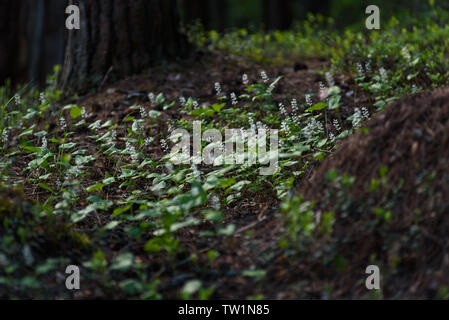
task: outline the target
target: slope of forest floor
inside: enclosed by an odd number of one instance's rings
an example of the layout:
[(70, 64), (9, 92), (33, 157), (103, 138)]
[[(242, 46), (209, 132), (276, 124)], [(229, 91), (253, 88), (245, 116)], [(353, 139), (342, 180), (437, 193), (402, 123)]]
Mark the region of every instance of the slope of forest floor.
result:
[[(349, 30), (344, 35), (307, 28), (303, 31), (251, 36), (241, 30), (218, 37), (216, 33), (190, 34), (190, 40), (200, 48), (189, 60), (153, 68), (97, 90), (86, 96), (61, 100), (61, 92), (51, 85), (43, 93), (27, 88), (15, 92), (10, 88), (1, 88), (2, 128), (0, 227), (0, 298), (139, 298), (143, 299), (180, 298), (211, 299), (380, 298), (448, 298), (446, 241), (448, 117), (447, 88), (433, 93), (433, 88), (447, 85), (449, 30), (437, 19), (406, 30), (393, 19), (382, 33), (373, 32), (367, 37)], [(278, 129), (279, 141), (279, 161), (273, 175), (260, 175), (261, 165), (176, 165), (170, 160), (171, 134), (179, 127), (192, 133), (194, 120), (202, 120), (202, 129), (242, 128), (246, 132), (253, 129)], [(371, 264), (381, 267), (382, 290), (365, 290), (365, 267)], [(81, 268), (81, 291), (68, 291), (65, 287), (65, 269), (70, 264)]]

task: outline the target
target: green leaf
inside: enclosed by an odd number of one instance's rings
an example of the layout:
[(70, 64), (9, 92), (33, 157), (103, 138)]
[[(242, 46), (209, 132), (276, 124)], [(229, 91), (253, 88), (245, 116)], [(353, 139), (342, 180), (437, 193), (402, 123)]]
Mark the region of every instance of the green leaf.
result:
[(161, 104), (165, 102), (165, 98), (163, 93), (159, 93), (156, 98), (155, 101), (156, 104)]
[(48, 191), (49, 191), (54, 194), (55, 193), (53, 189), (51, 187), (44, 183), (39, 183), (38, 185), (42, 188)]
[(329, 109), (332, 110), (338, 109), (340, 106), (340, 104), (341, 96), (337, 95), (338, 96), (332, 96), (329, 100)]
[(220, 104), (213, 104), (212, 106), (213, 110), (215, 110), (218, 114), (226, 104), (224, 103)]
[(70, 149), (76, 146), (76, 143), (71, 142), (69, 143), (65, 143), (59, 146), (60, 149)]
[(78, 166), (79, 166), (83, 165), (93, 160), (95, 160), (95, 157), (91, 155), (87, 156), (76, 156), (75, 160), (75, 164)]
[(102, 181), (104, 185), (109, 185), (115, 182), (115, 178), (114, 177), (111, 177), (107, 178)]
[(184, 286), (181, 292), (184, 297), (188, 299), (189, 298), (195, 293), (199, 290), (201, 289), (202, 283), (200, 280), (190, 280), (192, 281), (188, 281)]
[(377, 108), (383, 110), (387, 103), (383, 100), (381, 100), (379, 101), (372, 106), (375, 106)]
[(202, 118), (205, 118), (214, 116), (216, 112), (212, 109), (210, 108), (199, 108), (191, 111), (191, 114)]
[(114, 122), (111, 120), (109, 120), (106, 122), (102, 125), (101, 124), (101, 128), (105, 128), (110, 127), (114, 125)]
[(18, 138), (22, 137), (26, 135), (28, 135), (32, 133), (33, 133), (33, 128), (30, 128), (26, 130), (21, 133), (18, 137)]
[(104, 228), (106, 230), (112, 230), (118, 226), (121, 222), (119, 221), (112, 221), (108, 223)]
[(246, 270), (242, 272), (242, 275), (248, 277), (262, 277), (266, 275), (266, 271), (264, 270)]
[(327, 106), (327, 104), (323, 102), (320, 102), (316, 104), (306, 110), (308, 112), (319, 111), (326, 108)]
[(218, 232), (218, 234), (226, 236), (230, 236), (234, 233), (235, 229), (236, 228), (234, 224), (230, 224), (225, 227), (226, 228), (221, 228)]
[(245, 180), (241, 181), (240, 181), (232, 186), (232, 187), (229, 188), (230, 190), (239, 191), (246, 185), (249, 184), (251, 184), (251, 181)]
[(75, 119), (81, 116), (82, 114), (82, 108), (79, 107), (75, 105), (73, 105), (70, 110), (70, 116), (74, 119)]
[(151, 118), (155, 118), (154, 119), (159, 117), (161, 114), (162, 113), (156, 110), (151, 110), (148, 112), (148, 116)]
[(329, 96), (337, 95), (341, 93), (341, 89), (337, 86), (332, 86), (334, 87), (329, 88), (328, 93)]
[(132, 206), (130, 203), (129, 205), (122, 207), (121, 207), (114, 209), (112, 216), (115, 217), (129, 210), (129, 208), (130, 210)]
[(200, 222), (198, 219), (194, 218), (190, 218), (186, 220), (186, 221), (178, 223), (175, 223), (170, 226), (170, 232), (176, 232), (181, 229), (186, 227), (193, 226), (200, 224)]
[(110, 269), (113, 270), (126, 270), (132, 267), (133, 263), (134, 257), (132, 253), (127, 252), (119, 255), (115, 258), (112, 261)]
[(91, 186), (87, 188), (86, 189), (87, 192), (98, 191), (102, 190), (102, 189), (105, 185), (100, 183), (96, 183), (98, 184)]
[(46, 131), (39, 131), (41, 132), (34, 133), (34, 136), (41, 138), (42, 137), (48, 134), (47, 133)]

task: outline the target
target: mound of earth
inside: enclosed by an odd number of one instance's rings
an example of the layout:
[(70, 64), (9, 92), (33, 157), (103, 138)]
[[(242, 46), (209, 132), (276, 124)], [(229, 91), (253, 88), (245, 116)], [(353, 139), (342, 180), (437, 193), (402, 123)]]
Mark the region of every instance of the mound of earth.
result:
[[(369, 298), (374, 294), (387, 299), (418, 298), (448, 298), (449, 278), (449, 87), (432, 92), (408, 97), (396, 102), (367, 123), (355, 134), (344, 142), (333, 155), (326, 159), (309, 180), (302, 186), (298, 203), (287, 210), (287, 215), (296, 215), (296, 220), (305, 223), (307, 214), (312, 212), (316, 220), (315, 233), (308, 240), (303, 231), (298, 233), (299, 263), (285, 282), (299, 284), (298, 278), (315, 279), (301, 289), (300, 296), (322, 298), (323, 294), (338, 298)], [(365, 288), (366, 267), (373, 264), (379, 266), (381, 273), (381, 290), (377, 292), (369, 291)]]
[(34, 298), (38, 296), (51, 297), (63, 297), (58, 294), (65, 291), (65, 277), (64, 272), (66, 267), (74, 262), (81, 262), (81, 254), (89, 252), (89, 240), (86, 236), (75, 231), (62, 219), (47, 213), (38, 205), (28, 200), (20, 189), (0, 186), (0, 299), (23, 298)]

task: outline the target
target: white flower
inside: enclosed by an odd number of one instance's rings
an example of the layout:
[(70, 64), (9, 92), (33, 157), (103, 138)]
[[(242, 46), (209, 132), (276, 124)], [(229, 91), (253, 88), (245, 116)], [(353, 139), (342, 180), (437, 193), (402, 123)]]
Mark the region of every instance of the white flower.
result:
[(297, 100), (296, 99), (292, 99), (291, 103), (293, 112), (296, 113), (298, 110)]
[(154, 104), (156, 100), (155, 94), (151, 92), (148, 94), (148, 97), (151, 102), (152, 103)]
[(283, 103), (279, 103), (279, 106), (278, 104), (280, 111), (280, 112), (283, 116), (287, 117), (288, 115), (288, 114), (285, 108)]
[(45, 105), (47, 104), (47, 102), (44, 92), (42, 92), (39, 94), (39, 98), (40, 104)]
[(341, 129), (340, 125), (337, 119), (334, 119), (333, 121), (333, 125), (336, 130), (338, 131), (342, 130)]
[(370, 115), (368, 109), (366, 107), (362, 107), (362, 114), (364, 119), (369, 119)]
[(310, 118), (309, 122), (306, 127), (303, 128), (302, 131), (304, 135), (307, 139), (310, 139), (317, 135), (321, 134), (323, 131), (323, 125), (318, 121), (314, 118)]
[(67, 127), (67, 125), (64, 117), (62, 117), (59, 119), (59, 123), (62, 129), (65, 130)]
[(182, 103), (180, 104), (184, 106), (186, 104), (186, 100), (184, 96), (180, 96), (182, 97), (179, 97), (179, 102)]
[(380, 77), (383, 83), (386, 83), (388, 80), (388, 75), (386, 70), (385, 70), (382, 66), (379, 70)]
[(144, 144), (147, 146), (151, 144), (154, 140), (154, 139), (153, 137), (149, 137), (144, 140)]
[(216, 210), (220, 210), (221, 206), (219, 197), (218, 196), (214, 194), (215, 195), (212, 195), (210, 199), (211, 207), (212, 209)]
[(403, 47), (401, 51), (402, 56), (408, 61), (406, 62), (410, 62), (411, 58), (410, 52), (409, 51), (407, 47)]
[(128, 141), (126, 141), (126, 152), (131, 155), (131, 158), (133, 162), (136, 162), (138, 160), (139, 156), (139, 155), (136, 150), (134, 146)]
[(282, 121), (281, 124), (281, 129), (280, 131), (285, 133), (287, 135), (285, 136), (290, 136), (290, 128), (287, 122), (286, 121)]
[(21, 103), (21, 98), (19, 94), (15, 94), (14, 96), (14, 100), (16, 105), (20, 105)]
[(249, 83), (248, 76), (245, 74), (243, 74), (242, 79), (242, 81), (244, 85), (248, 85)]
[(359, 76), (362, 77), (365, 75), (364, 72), (363, 67), (361, 63), (356, 63), (357, 71)]
[(326, 76), (326, 80), (328, 84), (329, 87), (331, 87), (335, 86), (335, 82), (333, 77), (331, 73), (329, 72), (327, 72), (325, 76)]
[(3, 144), (4, 143), (8, 143), (9, 132), (7, 128), (6, 127), (3, 131), (1, 136)]
[(267, 130), (267, 128), (265, 124), (260, 121), (259, 120), (256, 124), (257, 129), (260, 130), (258, 129), (263, 129)]
[(141, 118), (146, 118), (147, 114), (147, 113), (144, 107), (142, 106), (140, 106), (140, 110)]
[(313, 104), (312, 99), (310, 94), (306, 94), (305, 97), (306, 103), (308, 106), (312, 106)]
[(83, 119), (87, 119), (89, 115), (88, 114), (84, 106), (83, 108), (82, 106), (81, 111), (81, 115)]
[(368, 61), (365, 65), (366, 72), (371, 73), (372, 70), (371, 65), (371, 61)]
[(161, 139), (160, 141), (162, 150), (165, 152), (166, 152), (170, 149), (169, 148), (167, 141), (165, 139)]
[(231, 93), (231, 97), (232, 103), (233, 105), (237, 105), (238, 101), (237, 97), (235, 93)]
[(321, 82), (319, 83), (320, 89), (320, 94), (324, 92), (326, 88), (327, 87), (325, 87), (323, 82)]
[(47, 148), (47, 144), (48, 144), (47, 140), (45, 136), (43, 136), (42, 139), (42, 148), (45, 149)]
[(269, 78), (265, 71), (261, 71), (261, 77), (264, 83), (267, 83), (269, 80)]
[(352, 124), (354, 128), (358, 128), (360, 125), (362, 121), (362, 114), (359, 108), (355, 108), (354, 111), (352, 122)]
[(221, 86), (219, 82), (215, 82), (215, 88), (217, 96), (218, 96), (220, 95), (222, 91)]
[(194, 108), (198, 108), (199, 104), (195, 99), (193, 102), (193, 106)]

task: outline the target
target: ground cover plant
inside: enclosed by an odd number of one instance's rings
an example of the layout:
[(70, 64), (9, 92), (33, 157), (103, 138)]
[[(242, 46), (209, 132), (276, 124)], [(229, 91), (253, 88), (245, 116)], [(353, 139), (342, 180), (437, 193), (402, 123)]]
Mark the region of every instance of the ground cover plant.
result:
[[(448, 83), (449, 13), (433, 9), (427, 16), (404, 21), (392, 17), (378, 32), (347, 28), (337, 32), (331, 19), (313, 15), (290, 31), (256, 32), (240, 29), (222, 33), (204, 30), (200, 25), (191, 25), (186, 32), (196, 53), (172, 67), (160, 66), (105, 86), (94, 92), (67, 95), (57, 87), (58, 66), (42, 91), (31, 85), (17, 87), (7, 84), (0, 89), (0, 181), (0, 298), (86, 298), (193, 299), (390, 298), (448, 298), (446, 239), (447, 186), (448, 90), (431, 91)], [(225, 129), (241, 128), (242, 135), (256, 129), (278, 129), (279, 163), (272, 175), (259, 175), (262, 165), (238, 165), (174, 164), (169, 154), (176, 142), (170, 136), (177, 128), (193, 132), (193, 121), (201, 121), (202, 130), (215, 129), (224, 136)], [(364, 291), (364, 266), (371, 262), (383, 265), (384, 290)], [(64, 289), (66, 265), (81, 266), (83, 289), (73, 292)]]

